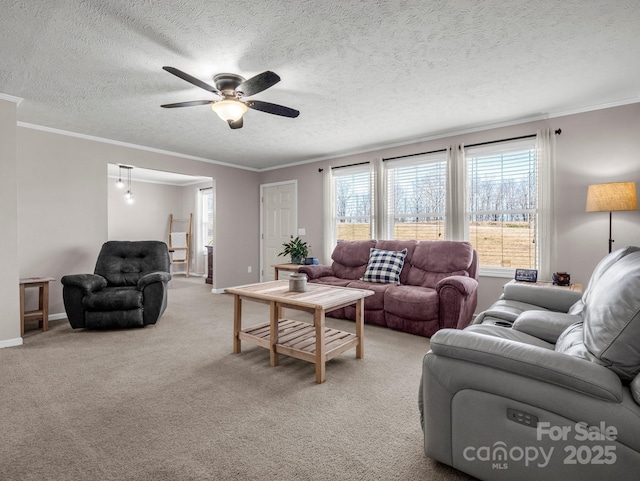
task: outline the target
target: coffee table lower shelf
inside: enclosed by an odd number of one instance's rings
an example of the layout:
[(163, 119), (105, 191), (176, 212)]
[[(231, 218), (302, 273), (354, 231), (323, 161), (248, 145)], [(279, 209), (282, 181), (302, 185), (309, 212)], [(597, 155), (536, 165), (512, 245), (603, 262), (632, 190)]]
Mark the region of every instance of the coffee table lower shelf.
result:
[[(314, 326), (308, 323), (280, 318), (278, 322), (278, 338), (275, 348), (275, 352), (316, 364), (316, 330)], [(326, 327), (324, 331), (325, 354), (323, 361), (327, 361), (358, 345), (359, 341), (355, 334)], [(270, 324), (269, 322), (250, 327), (239, 332), (239, 339), (250, 342), (270, 350)]]

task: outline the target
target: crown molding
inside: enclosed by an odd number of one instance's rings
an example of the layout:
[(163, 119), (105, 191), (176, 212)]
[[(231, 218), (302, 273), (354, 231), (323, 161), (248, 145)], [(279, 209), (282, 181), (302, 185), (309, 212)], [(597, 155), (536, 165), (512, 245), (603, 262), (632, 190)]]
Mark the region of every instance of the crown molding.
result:
[(257, 172), (259, 169), (227, 163), (210, 159), (174, 152), (164, 150), (140, 145), (83, 134), (24, 122), (18, 120), (17, 125), (21, 127), (67, 136), (124, 147), (177, 157), (203, 162), (210, 163), (227, 167)]
[(23, 98), (18, 97), (2, 93), (0, 93), (0, 100), (4, 100), (16, 103), (18, 105), (22, 102)]
[[(388, 144), (315, 157), (301, 161), (262, 168), (247, 167), (195, 156), (129, 143), (42, 126), (19, 121), (17, 125), (21, 127), (63, 135), (140, 150), (203, 162), (254, 172), (264, 172), (356, 155), (369, 153), (394, 148), (461, 135), (533, 122), (622, 106), (640, 102), (640, 97), (635, 97), (614, 102), (565, 111), (541, 114), (503, 122), (473, 126), (465, 129), (446, 131), (426, 136)], [(23, 99), (0, 93), (0, 99), (12, 101), (19, 104)]]

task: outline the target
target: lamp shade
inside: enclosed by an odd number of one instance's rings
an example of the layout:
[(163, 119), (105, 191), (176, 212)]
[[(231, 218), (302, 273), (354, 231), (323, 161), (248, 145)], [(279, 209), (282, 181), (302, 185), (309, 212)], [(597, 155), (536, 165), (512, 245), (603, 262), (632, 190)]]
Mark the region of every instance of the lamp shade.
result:
[(619, 182), (615, 183), (609, 183), (589, 185), (588, 189), (586, 205), (586, 212), (621, 211), (636, 210), (638, 207), (636, 192), (636, 187), (634, 182)]
[(225, 99), (221, 101), (210, 104), (212, 109), (223, 121), (236, 121), (240, 119), (249, 108), (243, 103), (236, 100)]

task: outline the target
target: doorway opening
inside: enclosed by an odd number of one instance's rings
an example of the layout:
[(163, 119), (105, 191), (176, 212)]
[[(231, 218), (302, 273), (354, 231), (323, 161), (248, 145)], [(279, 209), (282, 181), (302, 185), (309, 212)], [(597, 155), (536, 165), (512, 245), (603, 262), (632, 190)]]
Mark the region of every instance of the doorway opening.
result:
[[(215, 182), (213, 178), (134, 167), (130, 171), (133, 202), (128, 202), (124, 192), (117, 185), (120, 175), (119, 164), (108, 164), (108, 240), (158, 240), (168, 243), (170, 233), (169, 219), (172, 214), (174, 218), (186, 218), (193, 215), (193, 229), (190, 238), (190, 251), (189, 272), (190, 276), (203, 277), (215, 287), (215, 279), (213, 272), (209, 272), (209, 264), (215, 265)], [(185, 269), (185, 264), (178, 264), (172, 267), (174, 274), (181, 275)]]

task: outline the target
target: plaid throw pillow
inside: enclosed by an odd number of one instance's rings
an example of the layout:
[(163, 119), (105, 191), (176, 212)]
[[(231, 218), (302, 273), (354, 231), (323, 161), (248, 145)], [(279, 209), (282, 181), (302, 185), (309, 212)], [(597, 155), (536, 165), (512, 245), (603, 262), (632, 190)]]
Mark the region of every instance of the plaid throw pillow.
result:
[(399, 278), (407, 252), (406, 248), (401, 251), (389, 251), (373, 248), (371, 248), (368, 265), (362, 280), (375, 283), (391, 283), (400, 284)]

